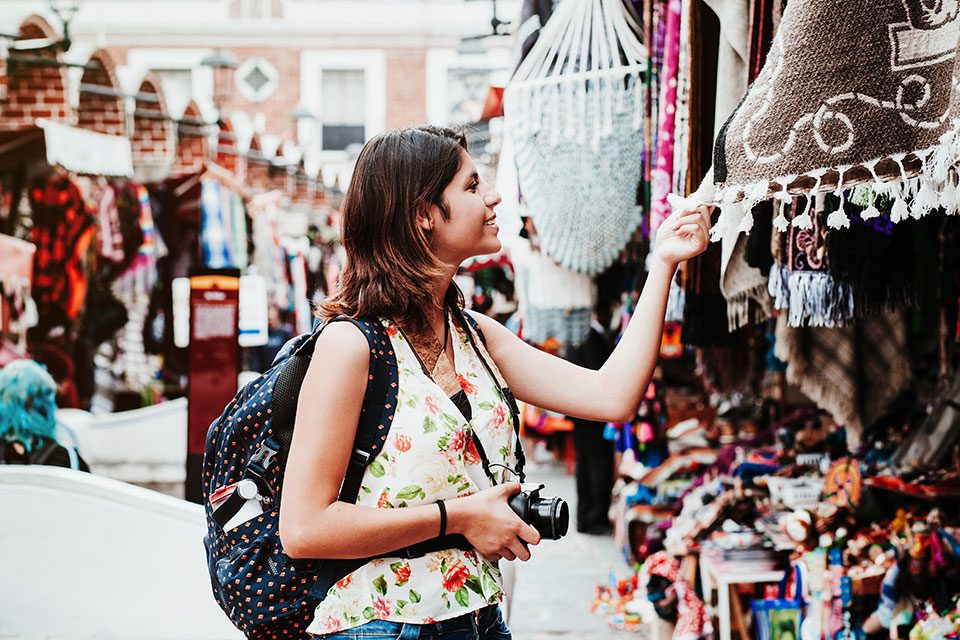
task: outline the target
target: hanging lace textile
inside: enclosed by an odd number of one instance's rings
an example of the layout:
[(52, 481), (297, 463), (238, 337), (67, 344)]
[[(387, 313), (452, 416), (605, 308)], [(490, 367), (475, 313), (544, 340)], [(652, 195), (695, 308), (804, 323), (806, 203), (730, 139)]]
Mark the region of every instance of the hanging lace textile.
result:
[(505, 91), (505, 117), (515, 144), (520, 186), (524, 202), (540, 233), (542, 251), (570, 270), (596, 275), (614, 261), (642, 220), (642, 209), (636, 204), (636, 189), (643, 171), (636, 152), (644, 146), (643, 109), (645, 90), (641, 75), (646, 68), (647, 52), (636, 36), (638, 26), (621, 0), (598, 0), (594, 2), (566, 0), (560, 3)]
[[(792, 196), (831, 192), (840, 197), (840, 206), (826, 214), (830, 228), (845, 228), (851, 223), (843, 207), (843, 192), (854, 185), (868, 184), (876, 194), (889, 194), (894, 201), (892, 220), (896, 223), (908, 217), (918, 218), (942, 206), (950, 214), (958, 208), (956, 177), (960, 146), (960, 95), (954, 88), (960, 25), (960, 0), (929, 3), (918, 0), (876, 0), (870, 3), (841, 0), (815, 0), (788, 3), (762, 71), (722, 130), (715, 147), (714, 178), (718, 188), (711, 202), (719, 203), (721, 212), (713, 237), (722, 237), (728, 224), (748, 231), (751, 225), (749, 212), (753, 202), (774, 199), (786, 204)], [(787, 225), (810, 228), (809, 211), (804, 210), (789, 220), (782, 210), (774, 222), (783, 231)]]

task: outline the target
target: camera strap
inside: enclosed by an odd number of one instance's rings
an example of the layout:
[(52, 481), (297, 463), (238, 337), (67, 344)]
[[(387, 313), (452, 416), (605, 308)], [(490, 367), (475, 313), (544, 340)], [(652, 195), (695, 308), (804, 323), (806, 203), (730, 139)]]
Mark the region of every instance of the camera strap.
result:
[[(520, 437), (520, 414), (515, 397), (509, 387), (501, 386), (499, 379), (494, 373), (483, 353), (477, 346), (473, 336), (472, 328), (480, 332), (473, 319), (468, 319), (461, 309), (455, 306), (453, 312), (464, 331), (474, 352), (480, 360), (497, 389), (502, 400), (510, 409), (514, 432), (515, 446), (516, 469), (511, 471), (515, 473), (521, 483), (525, 482), (525, 456)], [(496, 484), (491, 473), (489, 461), (478, 439), (474, 433), (474, 440), (485, 471), (490, 479)]]

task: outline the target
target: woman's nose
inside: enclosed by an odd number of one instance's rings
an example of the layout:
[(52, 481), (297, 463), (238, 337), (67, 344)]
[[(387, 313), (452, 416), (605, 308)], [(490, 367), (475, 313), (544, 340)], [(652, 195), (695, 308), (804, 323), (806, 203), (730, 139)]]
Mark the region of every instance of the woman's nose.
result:
[(484, 200), (485, 204), (488, 208), (493, 207), (497, 205), (502, 201), (502, 197), (500, 195), (496, 190), (491, 188)]

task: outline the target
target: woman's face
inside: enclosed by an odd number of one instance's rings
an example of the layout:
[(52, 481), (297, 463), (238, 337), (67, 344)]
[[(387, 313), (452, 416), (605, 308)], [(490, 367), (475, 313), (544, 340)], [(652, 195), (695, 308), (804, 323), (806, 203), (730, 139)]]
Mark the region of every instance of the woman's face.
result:
[(461, 166), (453, 179), (442, 193), (450, 214), (449, 220), (445, 220), (437, 207), (432, 208), (429, 219), (422, 222), (430, 231), (431, 248), (440, 260), (447, 264), (457, 265), (474, 256), (496, 253), (502, 248), (498, 236), (499, 228), (496, 224), (495, 206), (501, 202), (501, 198), (491, 185), (481, 179), (474, 163), (466, 151), (461, 151)]

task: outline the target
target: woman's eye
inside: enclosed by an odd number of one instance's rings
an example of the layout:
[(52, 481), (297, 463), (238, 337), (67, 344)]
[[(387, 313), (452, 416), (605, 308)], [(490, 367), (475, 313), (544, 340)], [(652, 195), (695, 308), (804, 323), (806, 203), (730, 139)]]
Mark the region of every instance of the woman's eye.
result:
[(469, 190), (474, 191), (478, 188), (479, 185), (480, 184), (475, 182), (470, 185)]

